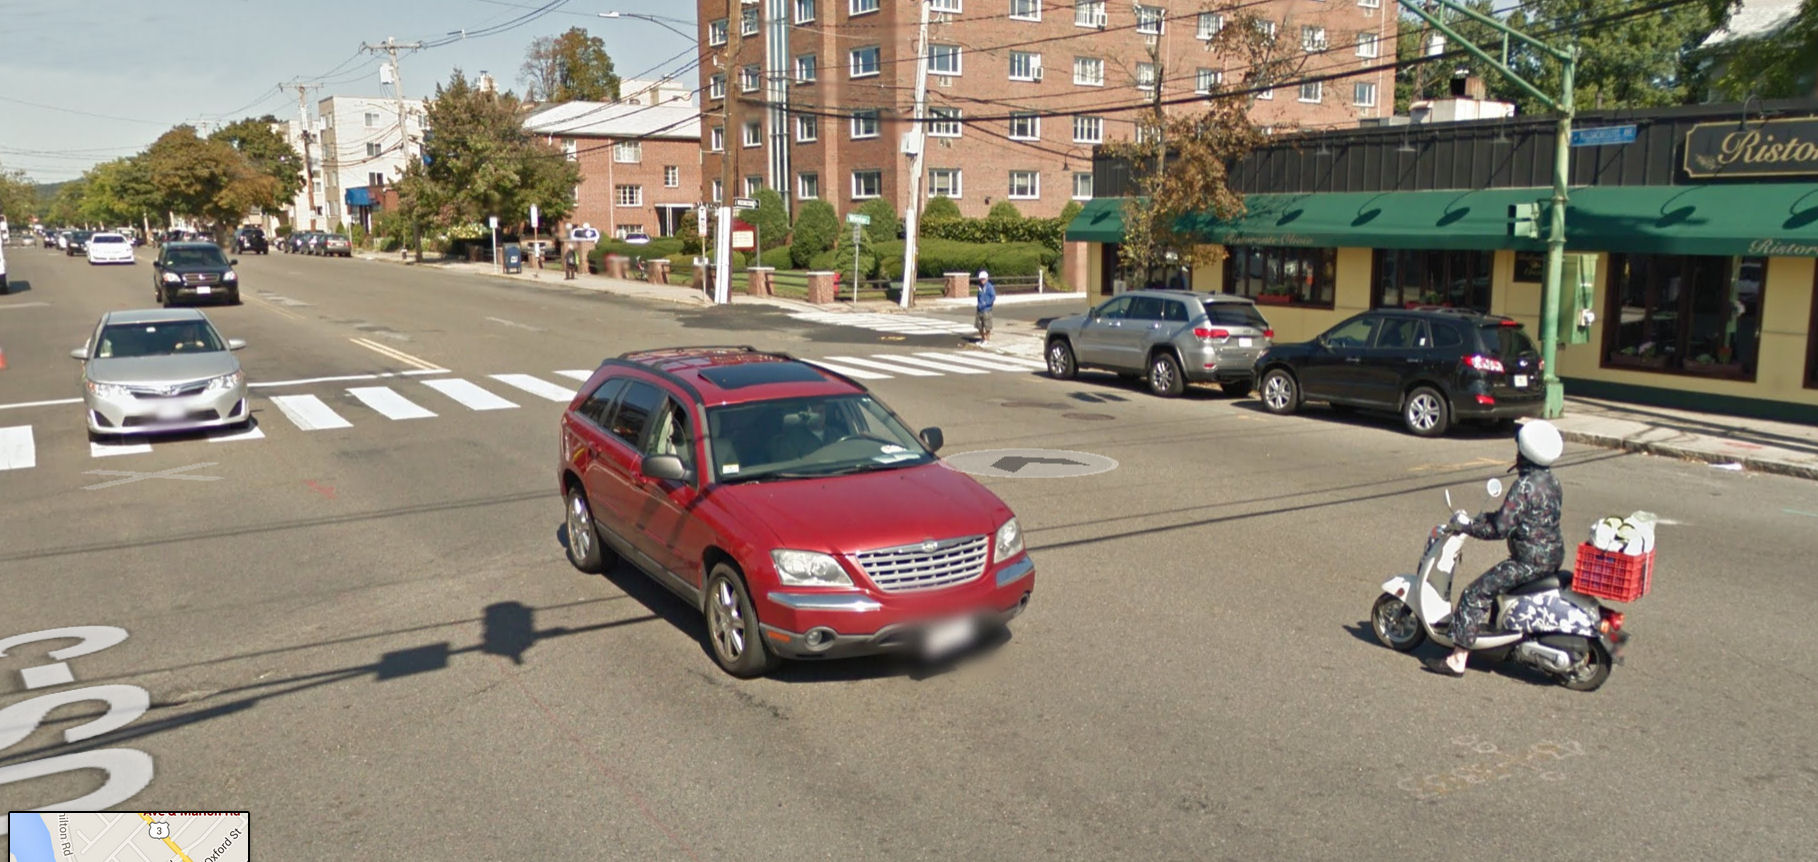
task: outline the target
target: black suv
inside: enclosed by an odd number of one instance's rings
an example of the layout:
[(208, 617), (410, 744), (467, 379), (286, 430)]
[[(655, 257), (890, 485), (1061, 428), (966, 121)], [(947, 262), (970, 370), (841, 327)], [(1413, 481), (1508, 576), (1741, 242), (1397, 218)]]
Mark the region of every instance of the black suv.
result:
[(1287, 414), (1296, 411), (1303, 401), (1325, 401), (1339, 408), (1359, 408), (1399, 412), (1408, 430), (1422, 437), (1442, 435), (1457, 420), (1475, 420), (1506, 423), (1520, 417), (1538, 416), (1543, 411), (1545, 398), (1540, 352), (1516, 320), (1469, 311), (1446, 309), (1384, 309), (1357, 314), (1308, 342), (1275, 345), (1256, 361), (1262, 404), (1270, 413)]
[(206, 242), (169, 242), (163, 246), (153, 268), (154, 287), (157, 300), (163, 307), (170, 307), (180, 298), (219, 300), (236, 305), (240, 304), (239, 282), (233, 268), (239, 261), (226, 259), (219, 246)]
[(69, 231), (69, 240), (65, 249), (66, 256), (73, 256), (86, 253), (86, 248), (88, 241), (95, 232), (83, 230)]
[(248, 253), (269, 254), (269, 247), (267, 239), (262, 229), (257, 227), (242, 227), (236, 232), (233, 242), (235, 253)]

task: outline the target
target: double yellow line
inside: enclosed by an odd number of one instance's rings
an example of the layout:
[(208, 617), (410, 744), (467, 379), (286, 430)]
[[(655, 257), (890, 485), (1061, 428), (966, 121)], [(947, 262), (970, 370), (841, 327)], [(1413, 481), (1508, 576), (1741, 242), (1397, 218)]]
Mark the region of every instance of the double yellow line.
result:
[(352, 343), (419, 370), (436, 372), (445, 371), (443, 367), (387, 346), (362, 338), (349, 338)]

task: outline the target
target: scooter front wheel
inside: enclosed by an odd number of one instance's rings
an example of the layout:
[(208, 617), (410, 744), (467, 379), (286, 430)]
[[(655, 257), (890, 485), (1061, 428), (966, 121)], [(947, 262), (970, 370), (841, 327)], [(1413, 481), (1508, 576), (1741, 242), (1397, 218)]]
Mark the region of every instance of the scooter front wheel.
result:
[(1417, 647), (1426, 640), (1425, 630), (1411, 608), (1404, 601), (1391, 595), (1383, 594), (1375, 603), (1371, 612), (1371, 627), (1377, 639), (1391, 649), (1406, 652)]

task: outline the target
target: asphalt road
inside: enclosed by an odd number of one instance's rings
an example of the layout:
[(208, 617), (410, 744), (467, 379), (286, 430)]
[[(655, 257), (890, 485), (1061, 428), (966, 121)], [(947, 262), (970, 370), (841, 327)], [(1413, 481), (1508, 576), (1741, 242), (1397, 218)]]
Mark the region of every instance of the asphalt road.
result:
[[(12, 278), (29, 288), (0, 299), (0, 428), (30, 426), (34, 466), (0, 470), (0, 639), (65, 626), (119, 627), (126, 640), (67, 660), (67, 681), (47, 652), (75, 641), (0, 642), (0, 808), (42, 807), (145, 780), (123, 803), (139, 810), (250, 810), (257, 858), (579, 859), (802, 858), (1048, 859), (1461, 858), (1808, 858), (1818, 836), (1812, 559), (1818, 558), (1818, 498), (1812, 483), (1572, 447), (1561, 469), (1571, 540), (1595, 518), (1647, 508), (1664, 517), (1655, 594), (1625, 608), (1636, 641), (1603, 691), (1574, 694), (1521, 669), (1485, 666), (1449, 681), (1374, 643), (1364, 621), (1384, 579), (1412, 568), (1428, 529), (1446, 516), (1443, 488), (1474, 502), (1511, 454), (1501, 435), (1415, 440), (1387, 422), (1314, 413), (1281, 419), (1209, 390), (1166, 402), (1097, 374), (1064, 384), (1033, 373), (894, 375), (867, 382), (913, 424), (943, 426), (949, 454), (1013, 446), (1085, 451), (1117, 459), (1118, 469), (1083, 478), (983, 480), (1018, 511), (1039, 571), (1035, 600), (1006, 643), (945, 670), (880, 659), (788, 667), (771, 679), (736, 682), (714, 668), (691, 610), (632, 571), (582, 576), (563, 559), (552, 447), (560, 405), (491, 375), (527, 375), (554, 385), (622, 350), (680, 343), (749, 343), (818, 358), (965, 349), (958, 335), (887, 335), (745, 306), (704, 310), (381, 263), (281, 256), (241, 258), (246, 304), (209, 311), (226, 336), (243, 338), (261, 438), (165, 440), (144, 453), (94, 456), (74, 404), (30, 404), (75, 397), (79, 365), (67, 357), (103, 310), (150, 304), (149, 266), (99, 269), (45, 250), (8, 249)], [(313, 394), (348, 425), (304, 432), (269, 399)], [(346, 392), (385, 386), (437, 415), (394, 422)], [(423, 381), (463, 378), (517, 406), (471, 411)], [(1486, 568), (1500, 548), (1468, 547), (1465, 568)]]

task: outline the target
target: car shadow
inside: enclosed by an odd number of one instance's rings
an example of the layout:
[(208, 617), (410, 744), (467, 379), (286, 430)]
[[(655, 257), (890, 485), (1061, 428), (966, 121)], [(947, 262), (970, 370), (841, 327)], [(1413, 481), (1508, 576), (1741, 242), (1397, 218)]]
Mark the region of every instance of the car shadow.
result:
[[(1478, 672), (1502, 677), (1536, 686), (1551, 687), (1558, 685), (1557, 680), (1538, 670), (1507, 658), (1505, 651), (1493, 651), (1488, 654), (1472, 654), (1467, 663), (1467, 673)], [(1402, 654), (1410, 658), (1414, 669), (1424, 669), (1424, 658), (1445, 656), (1450, 650), (1425, 639), (1421, 644)], [(1359, 641), (1379, 649), (1396, 652), (1378, 641), (1368, 620), (1340, 626), (1344, 631)]]
[[(1373, 428), (1408, 434), (1398, 414), (1392, 412), (1355, 408), (1334, 407), (1323, 403), (1303, 404), (1293, 415), (1336, 424)], [(1514, 432), (1467, 420), (1460, 420), (1452, 425), (1442, 437), (1458, 439), (1508, 439)], [(1234, 407), (1257, 413), (1272, 415), (1253, 394), (1230, 400)]]
[(4, 289), (0, 289), (0, 295), (7, 295), (30, 292), (32, 289), (30, 282), (25, 280), (9, 281)]

